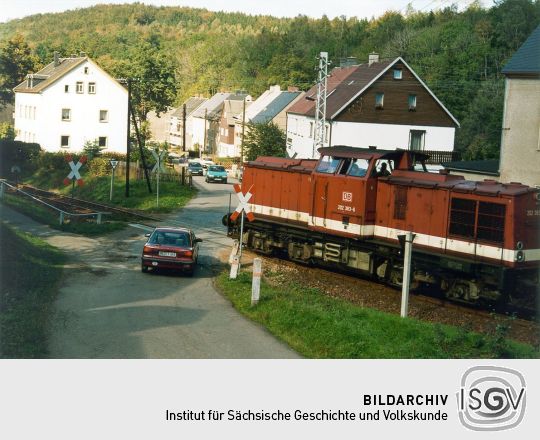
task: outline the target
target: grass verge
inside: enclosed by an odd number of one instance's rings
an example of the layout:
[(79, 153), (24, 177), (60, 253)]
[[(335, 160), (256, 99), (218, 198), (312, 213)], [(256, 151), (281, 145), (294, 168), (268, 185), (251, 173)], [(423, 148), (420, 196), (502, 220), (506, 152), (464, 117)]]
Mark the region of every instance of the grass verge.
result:
[(284, 282), (274, 285), (263, 280), (261, 288), (261, 300), (255, 308), (250, 306), (251, 288), (251, 274), (243, 273), (235, 280), (230, 280), (226, 271), (216, 278), (216, 285), (232, 302), (235, 308), (251, 319), (263, 325), (272, 333), (284, 341), (303, 356), (311, 358), (540, 358), (538, 350), (528, 345), (508, 340), (497, 330), (490, 336), (475, 333), (462, 328), (425, 322), (410, 318), (406, 319), (387, 313), (354, 305), (344, 300), (329, 297), (316, 289), (306, 288), (291, 282)]
[[(125, 182), (122, 180), (116, 180), (114, 184), (113, 195), (113, 200), (109, 202), (110, 194), (110, 177), (105, 176), (88, 179), (83, 187), (76, 187), (74, 195), (75, 197), (116, 206), (140, 210), (148, 212), (161, 212), (166, 213), (183, 207), (196, 194), (196, 190), (187, 186), (183, 186), (178, 182), (160, 182), (160, 190), (159, 207), (156, 206), (156, 187), (154, 181), (152, 187), (153, 193), (150, 194), (145, 180), (130, 180), (130, 198), (125, 198)], [(61, 191), (65, 194), (70, 194), (71, 187), (64, 187)]]
[(47, 344), (54, 301), (56, 297), (65, 259), (62, 252), (39, 239), (18, 231), (0, 222), (0, 358), (40, 358), (47, 357)]
[(94, 222), (78, 221), (74, 218), (67, 217), (66, 222), (60, 226), (58, 213), (35, 202), (21, 197), (5, 194), (2, 203), (27, 216), (41, 223), (46, 224), (55, 229), (67, 232), (88, 236), (96, 236), (105, 234), (122, 229), (126, 226), (124, 222), (110, 221), (105, 221), (99, 225)]

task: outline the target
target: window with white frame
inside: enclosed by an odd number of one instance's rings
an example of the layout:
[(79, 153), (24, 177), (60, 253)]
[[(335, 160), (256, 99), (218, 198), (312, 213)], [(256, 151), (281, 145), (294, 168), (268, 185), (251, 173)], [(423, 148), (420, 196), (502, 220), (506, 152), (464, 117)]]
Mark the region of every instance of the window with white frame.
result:
[(95, 82), (92, 82), (88, 83), (88, 93), (91, 94), (95, 94), (96, 92), (96, 84)]
[(398, 68), (393, 70), (393, 78), (396, 80), (401, 80), (402, 78), (402, 69), (401, 69)]
[(76, 82), (76, 93), (80, 93), (79, 94), (84, 92), (83, 87), (83, 82)]
[(65, 148), (68, 147), (69, 147), (69, 136), (67, 135), (62, 135), (61, 138), (61, 147)]
[(329, 133), (330, 127), (329, 125), (325, 125), (324, 142), (327, 143), (329, 142)]
[(108, 122), (108, 110), (100, 110), (99, 113), (99, 122)]
[(71, 110), (67, 108), (63, 108), (61, 113), (61, 117), (62, 121), (70, 121), (71, 119)]
[(314, 122), (310, 122), (310, 132), (309, 137), (312, 138), (313, 138), (314, 134)]

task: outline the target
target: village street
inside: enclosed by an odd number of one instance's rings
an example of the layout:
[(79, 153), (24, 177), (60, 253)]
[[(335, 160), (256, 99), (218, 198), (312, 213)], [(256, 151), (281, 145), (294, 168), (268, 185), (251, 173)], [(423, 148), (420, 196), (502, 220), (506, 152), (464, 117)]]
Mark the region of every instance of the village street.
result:
[(49, 350), (52, 358), (290, 358), (299, 356), (259, 326), (242, 317), (213, 287), (213, 277), (221, 265), (216, 256), (232, 244), (221, 224), (221, 218), (227, 210), (232, 185), (206, 184), (201, 177), (195, 179), (200, 193), (181, 212), (173, 214), (162, 224), (191, 227), (203, 241), (198, 268), (193, 278), (182, 275), (164, 274), (143, 274), (140, 270), (140, 255), (147, 230), (131, 226), (122, 231), (103, 237), (91, 238), (60, 232), (39, 224), (2, 205), (2, 219), (26, 232), (33, 234), (62, 249), (70, 256), (57, 302)]

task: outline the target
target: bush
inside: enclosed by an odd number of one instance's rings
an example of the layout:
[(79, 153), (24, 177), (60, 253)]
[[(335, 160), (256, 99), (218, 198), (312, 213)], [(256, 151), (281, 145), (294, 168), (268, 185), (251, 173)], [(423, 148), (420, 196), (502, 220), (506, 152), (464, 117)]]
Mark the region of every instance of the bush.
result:
[(96, 177), (109, 175), (111, 172), (111, 168), (109, 162), (110, 159), (102, 157), (95, 157), (87, 162), (87, 172), (89, 176)]
[(13, 178), (14, 176), (10, 169), (14, 166), (19, 166), (21, 170), (21, 177), (30, 175), (35, 172), (36, 166), (36, 161), (40, 154), (41, 150), (39, 144), (31, 143), (27, 143), (6, 139), (2, 139), (0, 142), (0, 176), (7, 178)]

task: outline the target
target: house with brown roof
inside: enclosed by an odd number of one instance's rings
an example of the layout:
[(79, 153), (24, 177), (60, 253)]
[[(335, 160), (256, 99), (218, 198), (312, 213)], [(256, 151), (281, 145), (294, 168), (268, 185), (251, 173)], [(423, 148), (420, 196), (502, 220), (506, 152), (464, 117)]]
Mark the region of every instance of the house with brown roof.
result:
[[(458, 121), (405, 61), (400, 57), (390, 60), (380, 60), (378, 54), (370, 54), (369, 63), (336, 68), (332, 70), (327, 79), (326, 112), (326, 122), (324, 140), (324, 146), (345, 145), (356, 147), (375, 147), (383, 149), (406, 149), (424, 151), (448, 152), (448, 160), (452, 160), (454, 145), (455, 129), (460, 126)], [(315, 111), (318, 85), (314, 85), (300, 100), (290, 107), (287, 113), (287, 152), (290, 157), (310, 158), (319, 156), (314, 147)]]
[(30, 73), (23, 82), (14, 88), (15, 96), (15, 120), (16, 140), (39, 143), (44, 150), (77, 152), (82, 150), (86, 143), (95, 141), (107, 151), (125, 152), (127, 143), (127, 130), (128, 96), (127, 91), (123, 86), (83, 53), (66, 58), (62, 58), (55, 52), (53, 61), (36, 73)]

